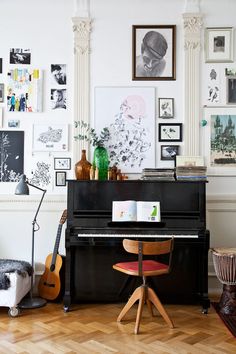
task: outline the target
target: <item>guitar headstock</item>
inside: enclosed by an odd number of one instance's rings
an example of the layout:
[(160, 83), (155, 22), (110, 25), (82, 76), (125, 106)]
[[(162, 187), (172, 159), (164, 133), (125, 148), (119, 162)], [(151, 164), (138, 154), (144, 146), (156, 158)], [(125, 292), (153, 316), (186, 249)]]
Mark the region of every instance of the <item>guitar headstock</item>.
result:
[(60, 224), (64, 224), (67, 218), (67, 210), (64, 210), (60, 219), (59, 225)]

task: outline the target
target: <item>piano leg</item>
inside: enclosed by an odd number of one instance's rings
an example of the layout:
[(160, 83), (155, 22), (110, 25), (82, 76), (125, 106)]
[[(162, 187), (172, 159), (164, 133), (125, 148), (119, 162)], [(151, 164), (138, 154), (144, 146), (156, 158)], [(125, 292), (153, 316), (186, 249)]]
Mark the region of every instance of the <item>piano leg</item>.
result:
[(73, 247), (66, 247), (66, 253), (65, 272), (65, 291), (63, 299), (63, 306), (64, 312), (68, 312), (71, 304), (72, 302), (72, 288), (71, 290), (72, 282), (72, 272), (71, 270), (73, 266), (71, 263), (74, 258), (74, 251)]

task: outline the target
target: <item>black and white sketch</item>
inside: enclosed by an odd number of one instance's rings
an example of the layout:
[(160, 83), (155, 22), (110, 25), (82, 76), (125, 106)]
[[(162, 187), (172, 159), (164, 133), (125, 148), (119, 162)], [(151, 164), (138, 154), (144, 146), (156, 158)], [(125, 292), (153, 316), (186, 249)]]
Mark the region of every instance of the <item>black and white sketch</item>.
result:
[(54, 85), (65, 85), (67, 82), (66, 68), (66, 64), (51, 64), (51, 84)]
[(133, 27), (133, 80), (175, 80), (175, 26), (171, 25), (167, 26), (149, 25), (137, 25)]
[(14, 182), (19, 181), (20, 176), (23, 174), (24, 156), (24, 131), (0, 131), (0, 182)]
[(10, 51), (10, 64), (30, 64), (31, 62), (31, 54), (30, 49), (15, 48), (11, 48)]
[(124, 173), (136, 173), (141, 172), (144, 167), (155, 167), (155, 143), (154, 139), (155, 129), (155, 89), (150, 87), (99, 87), (95, 89), (95, 130), (99, 133), (104, 127), (108, 127), (110, 134), (109, 140), (104, 144), (108, 151), (111, 166), (115, 164), (119, 166)]
[(226, 100), (228, 104), (236, 104), (236, 77), (227, 77), (227, 96)]
[(70, 170), (71, 168), (71, 158), (63, 158), (58, 157), (54, 158), (54, 169), (57, 170)]
[(56, 186), (66, 186), (66, 172), (64, 171), (57, 171), (55, 174), (55, 182)]
[(68, 125), (61, 124), (43, 125), (39, 124), (35, 124), (34, 126), (33, 133), (33, 150), (36, 151), (67, 151), (68, 149)]
[(179, 145), (161, 145), (161, 160), (175, 160), (175, 158), (179, 153)]
[(205, 56), (206, 62), (233, 62), (234, 48), (233, 31), (234, 31), (233, 27), (210, 27), (205, 29)]
[(220, 79), (219, 70), (215, 67), (210, 67), (207, 76), (208, 81), (207, 84), (207, 104), (215, 103), (219, 103), (220, 99)]
[(65, 109), (67, 108), (66, 103), (66, 89), (51, 89), (51, 106), (53, 110), (56, 109)]
[(160, 123), (159, 126), (159, 141), (164, 141), (162, 142), (169, 141), (182, 141), (182, 123), (178, 123), (174, 124), (170, 123)]
[(40, 187), (41, 188), (48, 188), (52, 181), (51, 171), (51, 167), (50, 163), (43, 161), (37, 161), (35, 167), (36, 168), (31, 169), (31, 178), (29, 178), (29, 182), (36, 186)]
[(174, 99), (172, 98), (159, 98), (159, 117), (162, 118), (173, 118), (174, 116)]

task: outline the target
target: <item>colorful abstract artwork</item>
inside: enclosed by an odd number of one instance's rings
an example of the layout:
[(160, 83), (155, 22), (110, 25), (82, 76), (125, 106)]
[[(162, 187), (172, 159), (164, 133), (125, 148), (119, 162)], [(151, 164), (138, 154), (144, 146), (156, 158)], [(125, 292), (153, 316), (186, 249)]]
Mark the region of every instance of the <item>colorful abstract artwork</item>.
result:
[(14, 182), (18, 181), (20, 176), (23, 174), (24, 156), (24, 131), (0, 131), (0, 182)]
[(42, 93), (43, 85), (42, 71), (38, 69), (21, 69), (17, 68), (8, 72), (7, 98), (7, 103), (8, 111), (15, 112), (42, 112), (42, 104), (43, 102), (42, 97), (43, 97)]

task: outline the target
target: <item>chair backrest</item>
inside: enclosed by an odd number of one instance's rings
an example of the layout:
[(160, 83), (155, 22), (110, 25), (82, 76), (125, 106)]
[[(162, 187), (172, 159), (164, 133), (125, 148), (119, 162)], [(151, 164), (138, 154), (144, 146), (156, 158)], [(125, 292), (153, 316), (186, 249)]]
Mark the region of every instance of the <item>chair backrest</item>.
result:
[(123, 240), (123, 246), (126, 251), (133, 254), (137, 254), (138, 255), (139, 267), (139, 275), (142, 275), (142, 265), (143, 255), (160, 255), (169, 254), (169, 262), (168, 260), (169, 272), (170, 270), (172, 258), (172, 253), (174, 245), (174, 236), (169, 239), (164, 241), (145, 241), (126, 239)]

